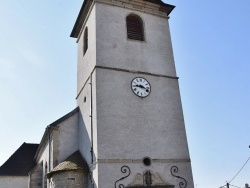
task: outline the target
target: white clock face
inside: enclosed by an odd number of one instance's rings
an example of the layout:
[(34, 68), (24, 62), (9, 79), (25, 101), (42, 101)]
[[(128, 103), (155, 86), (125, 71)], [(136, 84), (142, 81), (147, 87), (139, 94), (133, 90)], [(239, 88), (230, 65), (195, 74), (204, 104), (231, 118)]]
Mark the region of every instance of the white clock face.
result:
[(138, 96), (143, 98), (148, 96), (150, 94), (151, 88), (151, 87), (148, 81), (144, 78), (140, 77), (137, 77), (133, 79), (131, 83), (131, 87), (133, 92)]

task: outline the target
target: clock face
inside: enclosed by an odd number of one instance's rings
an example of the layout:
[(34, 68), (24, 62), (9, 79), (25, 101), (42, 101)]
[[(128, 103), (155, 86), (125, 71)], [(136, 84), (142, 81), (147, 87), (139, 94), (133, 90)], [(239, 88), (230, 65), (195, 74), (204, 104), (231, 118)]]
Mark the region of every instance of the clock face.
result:
[(148, 81), (144, 78), (140, 77), (137, 77), (133, 79), (131, 83), (131, 88), (135, 95), (136, 94), (138, 96), (143, 98), (148, 96), (150, 94), (151, 88), (151, 87)]

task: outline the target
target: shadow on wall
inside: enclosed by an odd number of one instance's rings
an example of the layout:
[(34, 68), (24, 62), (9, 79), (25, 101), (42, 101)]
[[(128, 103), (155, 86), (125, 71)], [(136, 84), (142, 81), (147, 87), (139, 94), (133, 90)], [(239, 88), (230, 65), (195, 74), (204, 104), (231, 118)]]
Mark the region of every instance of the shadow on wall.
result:
[[(96, 161), (96, 155), (93, 149), (93, 128), (91, 124), (91, 123), (85, 123), (81, 110), (79, 110), (79, 149), (83, 157), (87, 163), (89, 167), (89, 169), (88, 188), (92, 188), (97, 187), (96, 183), (93, 177), (93, 172), (95, 169), (96, 168), (94, 164), (93, 166), (93, 162)], [(89, 126), (87, 125), (89, 124)]]

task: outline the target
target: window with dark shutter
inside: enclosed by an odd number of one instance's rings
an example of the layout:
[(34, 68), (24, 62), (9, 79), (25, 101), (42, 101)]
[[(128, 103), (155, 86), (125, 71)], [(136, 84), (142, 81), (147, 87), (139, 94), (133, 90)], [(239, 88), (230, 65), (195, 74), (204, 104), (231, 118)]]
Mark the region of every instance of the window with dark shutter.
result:
[(84, 56), (88, 48), (88, 28), (86, 27), (84, 32), (83, 43), (83, 54)]
[(144, 35), (143, 26), (143, 22), (141, 18), (139, 16), (135, 15), (129, 15), (129, 17), (128, 15), (126, 19), (127, 29), (127, 35), (128, 39), (138, 40), (140, 41), (144, 41)]

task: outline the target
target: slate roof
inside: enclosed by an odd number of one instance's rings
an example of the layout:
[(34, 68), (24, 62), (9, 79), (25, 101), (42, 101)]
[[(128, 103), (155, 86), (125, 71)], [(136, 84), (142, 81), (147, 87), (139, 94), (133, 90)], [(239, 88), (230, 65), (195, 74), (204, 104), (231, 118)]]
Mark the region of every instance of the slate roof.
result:
[(34, 144), (26, 143), (24, 142), (14, 153), (0, 168), (0, 176), (28, 176), (28, 173), (35, 165), (34, 157), (39, 144)]
[(65, 171), (79, 170), (83, 170), (88, 171), (89, 169), (88, 165), (87, 164), (84, 159), (83, 159), (81, 154), (78, 150), (70, 156), (64, 161), (55, 167), (51, 172), (47, 174), (48, 178), (49, 178), (55, 173)]

